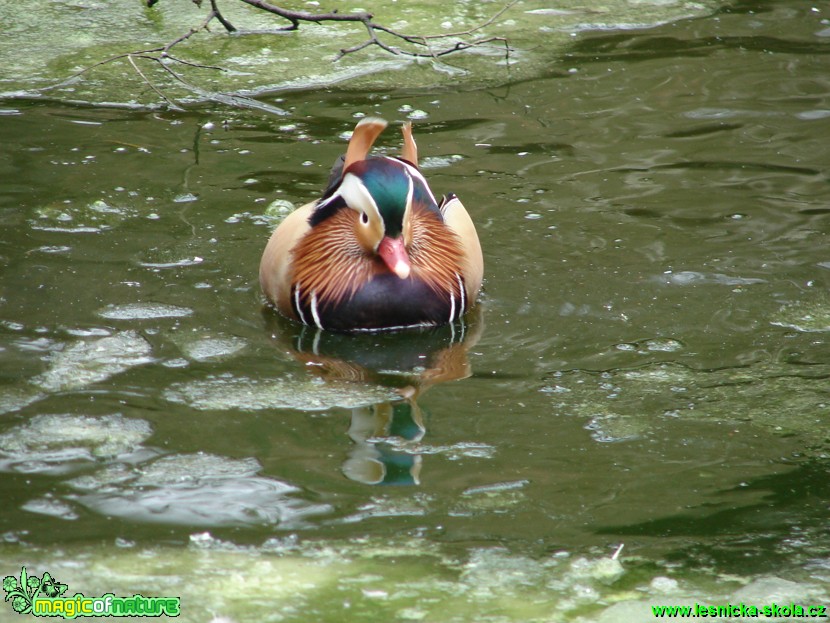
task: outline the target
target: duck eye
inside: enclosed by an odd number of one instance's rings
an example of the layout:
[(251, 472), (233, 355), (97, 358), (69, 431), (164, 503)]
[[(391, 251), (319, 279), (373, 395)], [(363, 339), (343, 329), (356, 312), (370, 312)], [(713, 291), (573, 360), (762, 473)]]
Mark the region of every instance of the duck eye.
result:
[(367, 213), (366, 212), (361, 212), (360, 219), (360, 220), (363, 225), (367, 225), (369, 222), (369, 218)]

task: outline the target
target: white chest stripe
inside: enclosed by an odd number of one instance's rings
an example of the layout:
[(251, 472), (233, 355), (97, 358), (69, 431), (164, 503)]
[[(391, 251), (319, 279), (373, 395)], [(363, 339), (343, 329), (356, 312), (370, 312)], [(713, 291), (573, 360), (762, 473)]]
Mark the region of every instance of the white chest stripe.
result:
[(312, 291), (311, 295), (310, 308), (313, 319), (316, 326), (320, 329), (324, 328), (320, 320), (317, 305), (317, 301), (316, 292)]
[(460, 307), (459, 317), (466, 312), (467, 308), (466, 295), (465, 286), (462, 278), (459, 273), (456, 273), (456, 277), (458, 282), (461, 301), (461, 309)]
[(300, 287), (298, 283), (294, 289), (294, 307), (300, 321), (304, 324), (308, 324), (306, 320), (302, 311), (301, 302), (301, 296)]

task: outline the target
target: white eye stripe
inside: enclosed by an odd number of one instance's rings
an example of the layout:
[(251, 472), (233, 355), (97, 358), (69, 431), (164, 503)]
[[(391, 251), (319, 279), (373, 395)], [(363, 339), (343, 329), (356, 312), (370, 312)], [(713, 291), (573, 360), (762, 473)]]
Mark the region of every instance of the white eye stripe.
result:
[(409, 171), (405, 171), (408, 183), (408, 187), (406, 203), (406, 209), (409, 210), (411, 209), (413, 194), (414, 196), (414, 184), (413, 179)]
[(368, 190), (359, 177), (351, 173), (346, 173), (343, 178), (338, 193), (349, 206), (366, 214), (369, 219), (373, 217), (377, 219), (381, 218), (380, 212), (377, 205)]

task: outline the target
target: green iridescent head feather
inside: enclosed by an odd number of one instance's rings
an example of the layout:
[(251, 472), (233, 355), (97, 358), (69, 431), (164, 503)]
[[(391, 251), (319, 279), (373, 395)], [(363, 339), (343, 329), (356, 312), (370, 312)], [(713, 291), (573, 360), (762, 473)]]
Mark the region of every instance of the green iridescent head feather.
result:
[(359, 176), (375, 203), (384, 222), (386, 235), (394, 238), (401, 234), (412, 180), (403, 164), (397, 161), (385, 158), (372, 158), (354, 164), (348, 171)]

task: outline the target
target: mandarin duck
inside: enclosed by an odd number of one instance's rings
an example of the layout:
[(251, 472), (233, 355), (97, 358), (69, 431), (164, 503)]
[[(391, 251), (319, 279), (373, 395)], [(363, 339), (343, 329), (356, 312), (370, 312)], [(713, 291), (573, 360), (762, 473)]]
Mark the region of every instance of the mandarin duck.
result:
[(417, 148), (409, 124), (403, 126), (403, 147), (401, 157), (368, 156), (373, 144), (388, 123), (380, 118), (363, 118), (356, 126), (341, 164), (335, 165), (323, 197), (299, 208), (282, 221), (270, 237), (261, 260), (259, 276), (262, 289), (269, 302), (284, 315), (316, 328), (341, 332), (366, 331), (440, 325), (460, 319), (475, 302), (483, 278), (483, 257), (475, 226), (461, 201), (451, 193), (438, 202), (418, 166)]

